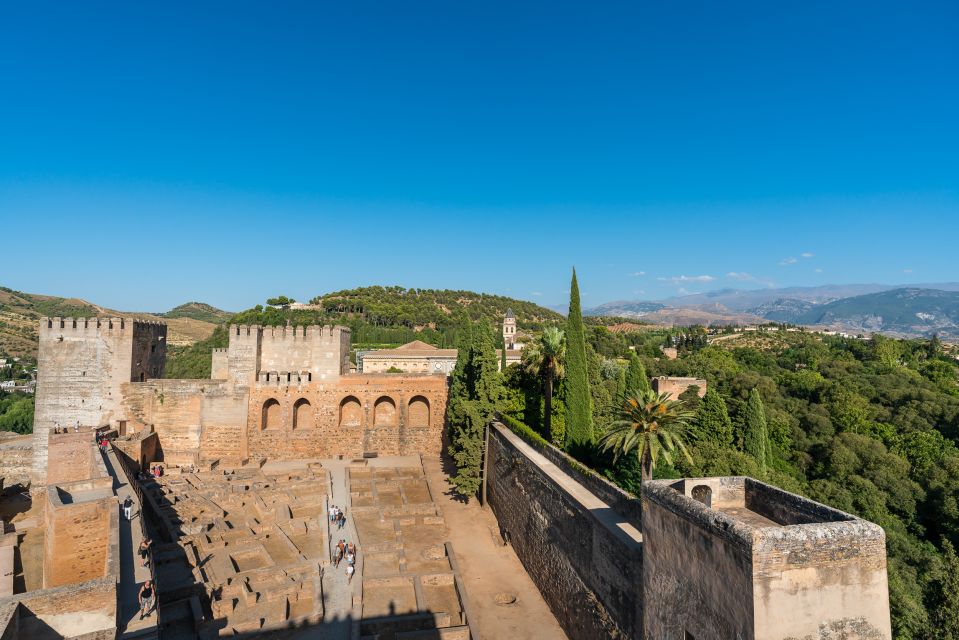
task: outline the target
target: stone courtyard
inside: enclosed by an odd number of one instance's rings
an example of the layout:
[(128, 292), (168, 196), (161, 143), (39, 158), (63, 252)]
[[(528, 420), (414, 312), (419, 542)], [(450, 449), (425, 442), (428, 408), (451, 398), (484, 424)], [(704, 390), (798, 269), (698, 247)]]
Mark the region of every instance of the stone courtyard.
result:
[[(161, 477), (143, 480), (144, 509), (159, 538), (154, 552), (161, 605), (161, 630), (164, 638), (211, 638), (253, 634), (264, 637), (378, 638), (384, 640), (424, 637), (419, 633), (439, 633), (447, 640), (469, 640), (470, 636), (465, 598), (451, 553), (446, 523), (434, 500), (419, 456), (350, 461), (332, 460), (278, 462), (234, 468), (167, 467)], [(340, 538), (357, 544), (356, 574), (349, 585), (345, 578), (346, 562), (333, 566), (333, 549)], [(331, 527), (326, 510), (332, 503), (344, 508), (348, 521), (344, 528)]]

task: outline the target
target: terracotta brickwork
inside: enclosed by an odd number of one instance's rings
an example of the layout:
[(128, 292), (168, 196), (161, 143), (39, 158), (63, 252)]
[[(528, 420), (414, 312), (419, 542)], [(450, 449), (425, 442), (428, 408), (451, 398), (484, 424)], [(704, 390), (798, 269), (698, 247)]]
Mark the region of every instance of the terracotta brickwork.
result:
[(95, 464), (94, 455), (96, 451), (92, 445), (93, 437), (90, 431), (86, 430), (75, 432), (71, 430), (67, 433), (55, 434), (49, 434), (49, 467), (47, 473), (47, 484), (61, 484), (88, 479), (94, 476), (93, 468)]
[(74, 483), (48, 487), (45, 523), (46, 527), (43, 570), (44, 588), (80, 583), (103, 577), (107, 574), (110, 545), (110, 519), (118, 517), (116, 503), (111, 490), (112, 480), (108, 479), (100, 488), (89, 482)]
[(652, 389), (658, 394), (667, 393), (671, 394), (673, 400), (678, 399), (680, 395), (692, 386), (697, 386), (697, 394), (700, 398), (704, 397), (707, 390), (707, 380), (688, 377), (674, 377), (660, 376), (652, 379), (651, 383)]
[(441, 450), (448, 390), (446, 376), (411, 376), (354, 374), (341, 376), (335, 384), (258, 384), (251, 390), (247, 438), (247, 456), (251, 458), (288, 459), (345, 456), (357, 457), (370, 451), (383, 455), (438, 455)]

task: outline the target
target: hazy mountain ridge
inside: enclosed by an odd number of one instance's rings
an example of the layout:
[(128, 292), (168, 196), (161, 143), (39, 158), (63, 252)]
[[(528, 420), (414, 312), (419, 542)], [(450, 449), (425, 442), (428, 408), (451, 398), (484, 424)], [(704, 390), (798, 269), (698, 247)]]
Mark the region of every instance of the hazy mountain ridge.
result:
[(843, 299), (813, 307), (792, 321), (799, 324), (841, 327), (860, 332), (879, 332), (902, 336), (930, 336), (934, 334), (951, 337), (959, 337), (959, 292), (930, 289), (903, 288), (888, 291)]
[(199, 309), (206, 309), (221, 313), (226, 313), (203, 303), (189, 303), (163, 314), (112, 310), (78, 298), (70, 298), (22, 292), (0, 286), (0, 352), (15, 356), (36, 356), (38, 342), (38, 322), (41, 317), (133, 317), (148, 320), (164, 322), (168, 325), (168, 340), (171, 345), (186, 346), (209, 337), (218, 323), (204, 320), (185, 313), (167, 314), (192, 305)]
[(959, 283), (939, 283), (932, 285), (896, 286), (877, 284), (828, 285), (813, 287), (795, 287), (748, 290), (728, 289), (669, 298), (658, 301), (616, 301), (586, 310), (587, 315), (615, 315), (638, 318), (650, 323), (683, 325), (696, 324), (710, 325), (759, 323), (771, 321), (834, 329), (854, 333), (880, 332), (903, 337), (929, 336), (936, 333), (953, 338), (959, 336)]

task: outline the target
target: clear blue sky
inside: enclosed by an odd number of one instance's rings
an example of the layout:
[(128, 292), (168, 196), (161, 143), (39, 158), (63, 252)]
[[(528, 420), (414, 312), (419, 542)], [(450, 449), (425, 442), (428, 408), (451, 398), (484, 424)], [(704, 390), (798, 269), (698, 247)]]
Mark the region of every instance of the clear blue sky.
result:
[(280, 292), (301, 299), (336, 289), (378, 283), (490, 291), (552, 304), (566, 300), (570, 265), (577, 265), (586, 306), (624, 297), (646, 299), (723, 287), (868, 282), (959, 281), (959, 2), (621, 2), (446, 2), (131, 2), (0, 2), (0, 283), (23, 291), (79, 296), (115, 308), (161, 310), (192, 298), (239, 310)]

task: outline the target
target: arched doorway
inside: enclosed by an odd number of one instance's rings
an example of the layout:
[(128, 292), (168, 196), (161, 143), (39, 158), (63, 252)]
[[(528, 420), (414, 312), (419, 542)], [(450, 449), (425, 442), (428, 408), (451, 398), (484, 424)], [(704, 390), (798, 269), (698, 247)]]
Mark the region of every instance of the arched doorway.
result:
[(314, 425), (313, 415), (311, 403), (306, 398), (300, 398), (294, 403), (293, 412), (293, 429), (311, 429)]
[(395, 402), (390, 397), (384, 396), (376, 400), (374, 407), (374, 427), (393, 426), (397, 425), (397, 414)]
[(423, 396), (415, 396), (410, 400), (408, 408), (407, 419), (408, 426), (413, 427), (428, 427), (430, 424), (430, 408), (429, 401)]
[(275, 399), (272, 398), (265, 401), (263, 405), (261, 419), (261, 429), (277, 429), (281, 428), (282, 422), (282, 417), (280, 411), (280, 403)]
[(362, 408), (358, 399), (352, 396), (348, 396), (341, 401), (339, 413), (339, 425), (353, 427), (362, 425)]
[(710, 487), (706, 485), (700, 485), (693, 487), (691, 494), (692, 498), (700, 502), (706, 506), (711, 508), (711, 494), (712, 492)]

